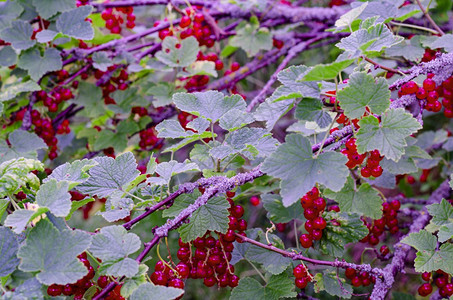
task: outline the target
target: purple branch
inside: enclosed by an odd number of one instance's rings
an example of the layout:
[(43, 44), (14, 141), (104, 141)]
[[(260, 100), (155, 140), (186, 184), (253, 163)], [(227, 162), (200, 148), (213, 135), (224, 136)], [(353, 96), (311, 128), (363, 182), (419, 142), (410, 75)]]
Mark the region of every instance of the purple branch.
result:
[(300, 42), (289, 50), (287, 55), (279, 65), (276, 70), (266, 84), (261, 90), (259, 94), (251, 101), (247, 108), (247, 112), (251, 112), (254, 107), (258, 104), (264, 101), (269, 90), (277, 79), (278, 73), (284, 69), (294, 57), (295, 57), (301, 52), (307, 49), (309, 45), (318, 41), (325, 38), (332, 36), (332, 34), (327, 32), (319, 34), (315, 37), (305, 41)]
[[(392, 287), (395, 280), (395, 275), (403, 271), (408, 253), (411, 249), (411, 246), (399, 242), (394, 247), (394, 256), (391, 263), (383, 269), (384, 274), (383, 279), (377, 279), (370, 299), (383, 300)], [(407, 235), (402, 237), (402, 239), (412, 233), (418, 232), (426, 226), (430, 220), (430, 216), (427, 211), (426, 207), (425, 207), (419, 217), (415, 219), (409, 229)], [(429, 204), (435, 203), (439, 203), (443, 198), (447, 198), (450, 194), (451, 190), (447, 179), (440, 185), (438, 189), (433, 192), (428, 201)]]

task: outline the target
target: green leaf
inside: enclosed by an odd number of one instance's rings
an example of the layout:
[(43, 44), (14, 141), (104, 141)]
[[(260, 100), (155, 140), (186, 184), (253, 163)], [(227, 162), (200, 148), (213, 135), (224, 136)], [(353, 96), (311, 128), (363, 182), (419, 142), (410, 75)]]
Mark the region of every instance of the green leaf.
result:
[(189, 130), (185, 130), (177, 120), (173, 120), (169, 119), (171, 120), (164, 120), (161, 122), (155, 127), (158, 133), (157, 137), (162, 138), (182, 138), (189, 137), (194, 135), (194, 132)]
[(294, 297), (297, 295), (294, 291), (294, 283), (286, 273), (283, 273), (279, 275), (274, 275), (270, 278), (268, 283), (264, 286), (254, 279), (249, 277), (244, 278), (239, 281), (239, 285), (233, 289), (229, 300), (257, 299), (270, 300), (277, 300), (283, 298), (287, 298)]
[(445, 242), (450, 239), (453, 238), (453, 223), (450, 223), (446, 225), (442, 225), (439, 229), (438, 234), (437, 232), (439, 242)]
[(74, 212), (85, 205), (90, 202), (94, 202), (95, 200), (95, 199), (87, 197), (87, 198), (77, 201), (72, 201), (71, 204), (71, 208), (69, 213), (65, 219), (66, 219), (66, 221), (70, 220)]
[(442, 200), (439, 204), (434, 204), (427, 206), (428, 211), (429, 213), (432, 217), (431, 222), (436, 225), (445, 225), (453, 222), (453, 207), (447, 200), (443, 199)]
[(8, 86), (9, 87), (1, 92), (0, 93), (0, 102), (6, 101), (14, 98), (19, 94), (23, 92), (26, 92), (37, 91), (41, 90), (40, 86), (35, 82), (30, 80), (30, 81), (23, 82)]
[(346, 51), (346, 57), (349, 59), (356, 58), (362, 55), (370, 55), (397, 44), (401, 42), (404, 38), (395, 36), (387, 27), (384, 23), (380, 23), (365, 29), (365, 27), (354, 32), (349, 36), (344, 38), (335, 46)]
[(108, 68), (109, 67), (113, 65), (112, 59), (108, 56), (107, 52), (95, 52), (92, 56), (93, 62), (93, 66), (97, 69), (101, 71), (106, 72)]
[(173, 160), (169, 162), (164, 162), (157, 165), (156, 169), (156, 173), (158, 174), (164, 179), (168, 182), (169, 182), (171, 178), (175, 175), (186, 172), (191, 171), (200, 171), (199, 167), (194, 163), (189, 162), (189, 160), (184, 161), (183, 163), (179, 163)]
[(66, 181), (59, 181), (59, 182), (55, 179), (51, 179), (42, 185), (36, 195), (36, 199), (37, 203), (40, 207), (47, 207), (55, 216), (60, 217), (65, 217), (69, 214), (71, 207), (71, 196), (68, 191), (69, 189), (69, 183)]
[(18, 2), (15, 2), (8, 0), (5, 2), (0, 2), (0, 31), (5, 28), (11, 25), (11, 22), (15, 19), (20, 16), (24, 9)]
[(30, 48), (34, 46), (36, 42), (35, 40), (31, 40), (32, 32), (33, 34), (33, 29), (29, 22), (23, 21), (21, 20), (11, 21), (11, 26), (1, 31), (0, 32), (0, 38), (6, 42), (11, 43), (12, 48), (16, 50), (25, 50)]
[(317, 157), (313, 157), (311, 145), (308, 139), (298, 134), (291, 134), (286, 137), (286, 143), (279, 146), (275, 152), (265, 160), (262, 167), (262, 171), (275, 177), (282, 179), (280, 186), (281, 188), (280, 195), (282, 196), (284, 206), (288, 207), (308, 192), (317, 183), (323, 184), (328, 188), (338, 192), (346, 182), (348, 174), (348, 170), (345, 164), (347, 160), (344, 155), (334, 152), (327, 152), (319, 154)]
[(140, 264), (138, 273), (130, 278), (126, 278), (121, 288), (121, 295), (126, 298), (130, 297), (135, 290), (141, 285), (147, 282), (146, 276), (148, 271), (148, 266), (144, 264)]
[(4, 46), (2, 47), (4, 48), (0, 49), (0, 66), (7, 67), (14, 65), (17, 63), (17, 55), (16, 53), (11, 46)]
[(89, 170), (90, 178), (85, 182), (78, 186), (78, 190), (83, 193), (87, 193), (101, 197), (106, 197), (116, 191), (121, 191), (141, 173), (137, 169), (137, 164), (134, 155), (129, 151), (118, 156), (114, 159), (110, 157), (98, 157), (93, 160), (99, 164)]
[(427, 152), (423, 150), (419, 147), (414, 145), (410, 145), (405, 150), (405, 154), (400, 158), (398, 162), (391, 161), (385, 158), (381, 161), (380, 165), (387, 171), (392, 174), (398, 175), (399, 174), (408, 174), (416, 172), (418, 169), (416, 163), (418, 160), (416, 159), (433, 160), (431, 156)]
[(104, 102), (99, 100), (103, 99), (102, 98), (102, 90), (94, 84), (84, 81), (80, 81), (78, 89), (79, 93), (75, 100), (76, 103), (79, 103), (84, 106), (85, 109), (83, 111), (88, 117), (93, 118), (97, 117), (105, 113), (105, 109)]
[[(291, 263), (291, 259), (280, 254), (257, 246), (251, 245), (245, 254), (246, 259), (256, 263), (262, 264), (263, 268), (268, 272), (274, 275), (280, 274), (287, 269), (287, 268)], [(282, 240), (277, 236), (272, 234), (268, 234), (267, 237), (271, 243), (275, 246), (280, 248), (284, 248)], [(267, 243), (267, 239), (264, 237), (264, 233), (261, 232), (259, 240), (263, 243)]]
[(0, 266), (0, 277), (2, 277), (11, 274), (15, 270), (18, 265), (20, 260), (18, 259), (16, 255), (19, 248), (19, 244), (17, 239), (14, 233), (8, 228), (2, 226), (0, 229), (0, 260), (2, 263)]
[(434, 250), (437, 246), (437, 241), (435, 236), (425, 230), (420, 230), (420, 231), (416, 233), (412, 233), (405, 237), (401, 242), (402, 243), (409, 245), (416, 249), (418, 251), (430, 251)]
[(94, 38), (94, 31), (90, 22), (84, 20), (92, 13), (93, 7), (89, 5), (85, 5), (71, 10), (63, 13), (59, 16), (56, 22), (56, 26), (57, 30), (64, 34), (77, 39), (90, 40)]
[(18, 66), (19, 67), (27, 71), (30, 76), (33, 80), (37, 81), (44, 75), (49, 72), (54, 71), (60, 70), (62, 67), (62, 60), (60, 54), (58, 50), (54, 48), (50, 48), (46, 49), (43, 57), (38, 50), (34, 48), (22, 53), (19, 59)]
[(196, 61), (186, 68), (188, 72), (181, 72), (177, 75), (185, 76), (204, 75), (206, 75), (216, 77), (218, 76), (217, 72), (215, 68), (215, 63), (210, 61)]
[(0, 199), (0, 220), (4, 219), (3, 218), (4, 213), (5, 213), (7, 208), (8, 208), (10, 203), (9, 199), (5, 198), (6, 199)]
[(43, 171), (45, 166), (39, 161), (33, 159), (21, 158), (17, 159), (12, 159), (4, 162), (0, 164), (0, 198), (3, 198), (9, 194), (7, 193), (15, 193), (19, 187), (28, 185), (32, 188), (38, 188), (40, 183), (38, 177), (34, 174), (30, 172), (34, 170)]
[(195, 118), (186, 125), (187, 128), (190, 128), (195, 130), (195, 131), (200, 133), (203, 132), (209, 128), (210, 122), (207, 120), (203, 118)]
[(298, 66), (292, 66), (283, 70), (278, 73), (277, 77), (280, 82), (285, 86), (286, 90), (280, 90), (280, 95), (273, 95), (274, 101), (278, 101), (288, 99), (288, 95), (290, 95), (290, 98), (299, 98), (303, 97), (314, 98), (320, 98), (320, 91), (317, 82), (311, 81), (299, 81), (302, 79), (310, 72), (312, 68), (302, 65)]
[(324, 191), (324, 196), (334, 200), (338, 202), (340, 207), (341, 211), (354, 213), (374, 219), (379, 219), (382, 215), (382, 200), (377, 190), (376, 190), (367, 183), (360, 184), (358, 190), (352, 178), (348, 177), (347, 181), (343, 188), (339, 192), (335, 193), (328, 190)]
[(170, 83), (165, 82), (161, 82), (152, 86), (147, 90), (146, 90), (145, 94), (150, 95), (152, 95), (154, 99), (153, 104), (155, 107), (159, 107), (168, 105), (172, 103), (172, 96), (174, 93), (175, 86)]
[(184, 290), (171, 287), (161, 286), (156, 286), (151, 283), (147, 283), (141, 284), (132, 294), (130, 298), (132, 300), (141, 300), (145, 299), (150, 300), (160, 300), (164, 299), (168, 300), (175, 299), (182, 295), (184, 292)]
[(348, 86), (338, 92), (337, 97), (346, 116), (352, 119), (359, 118), (364, 114), (367, 107), (375, 114), (382, 114), (390, 106), (390, 93), (387, 81), (383, 78), (378, 78), (377, 80), (371, 75), (362, 72), (352, 73), (349, 79)]
[(199, 49), (198, 42), (195, 37), (191, 36), (187, 38), (180, 41), (175, 37), (170, 36), (165, 38), (162, 44), (162, 50), (156, 53), (155, 57), (160, 61), (165, 64), (171, 67), (187, 67), (196, 61)]
[(237, 109), (231, 109), (230, 111), (225, 114), (220, 118), (219, 125), (222, 128), (229, 131), (233, 131), (243, 127), (255, 121), (253, 117), (249, 114), (244, 111)]
[(420, 61), (423, 57), (425, 50), (421, 44), (421, 40), (422, 36), (414, 36), (409, 40), (405, 40), (400, 43), (393, 46), (387, 49), (385, 53), (389, 56), (401, 56), (408, 60), (413, 61)]
[(287, 223), (295, 219), (304, 220), (303, 211), (302, 206), (297, 202), (286, 208), (283, 204), (280, 196), (276, 194), (265, 194), (261, 196), (263, 202), (263, 206), (267, 211), (267, 217), (275, 223)]
[(104, 130), (96, 139), (93, 146), (94, 150), (97, 151), (110, 147), (115, 147), (115, 149), (119, 151), (123, 151), (127, 146), (128, 139), (128, 135), (131, 135), (139, 130), (138, 126), (135, 121), (125, 120), (119, 123), (116, 128), (116, 132), (108, 130)]
[(12, 228), (13, 231), (17, 234), (22, 233), (30, 222), (35, 223), (35, 219), (42, 216), (42, 215), (48, 211), (48, 208), (38, 208), (37, 210), (33, 210), (23, 209), (14, 211), (12, 214), (8, 215), (5, 221), (4, 225)]
[(336, 28), (346, 27), (350, 26), (354, 20), (356, 20), (365, 9), (367, 7), (368, 3), (367, 1), (359, 6), (354, 8), (350, 10), (346, 13), (341, 16), (335, 23)]
[(198, 237), (202, 237), (207, 231), (216, 231), (224, 234), (228, 230), (229, 214), (228, 209), (230, 206), (227, 200), (221, 197), (210, 198), (207, 204), (202, 206), (195, 211), (190, 218), (190, 223), (182, 225), (178, 230), (181, 238), (184, 242), (192, 241)]
[(305, 98), (296, 106), (295, 116), (297, 119), (315, 122), (322, 128), (329, 126), (332, 122), (332, 118), (329, 112), (323, 110), (322, 102), (318, 99), (310, 98)]
[(109, 222), (114, 222), (125, 218), (129, 216), (131, 211), (134, 207), (134, 203), (132, 199), (128, 198), (124, 198), (116, 196), (108, 197), (105, 207), (105, 211), (98, 213), (105, 219)]
[(141, 243), (140, 239), (135, 233), (128, 233), (126, 229), (122, 226), (109, 226), (107, 227), (103, 227), (93, 238), (90, 250), (93, 254), (93, 255), (102, 260), (101, 269), (102, 269), (102, 273), (111, 276), (120, 277), (122, 276), (131, 277), (138, 273), (139, 269), (139, 263), (127, 256), (134, 253), (139, 250)]
[(14, 292), (7, 291), (4, 295), (6, 300), (22, 300), (27, 299), (40, 300), (44, 299), (42, 289), (43, 287), (36, 278), (31, 278), (26, 280), (20, 285), (15, 288)]
[[(323, 216), (327, 222), (327, 226), (323, 231), (323, 235), (319, 245), (319, 250), (324, 254), (330, 255), (334, 257), (342, 257), (348, 243), (357, 242), (366, 236), (369, 232), (367, 228), (357, 214), (343, 212), (339, 213), (331, 211), (323, 214)], [(336, 219), (336, 223), (329, 222)]]
[(47, 148), (47, 146), (41, 138), (34, 133), (19, 129), (17, 129), (9, 135), (8, 139), (10, 143), (10, 147), (6, 142), (0, 141), (0, 163), (10, 159), (22, 157), (29, 158), (37, 159), (37, 154), (36, 150), (41, 149)]
[(97, 165), (98, 163), (93, 160), (84, 159), (82, 160), (77, 160), (71, 163), (66, 163), (55, 168), (52, 172), (44, 181), (45, 182), (51, 179), (54, 179), (58, 181), (65, 181), (69, 182), (71, 189), (78, 184), (82, 183), (88, 180), (89, 176), (87, 171)]
[(51, 0), (32, 0), (33, 5), (36, 7), (36, 10), (41, 17), (45, 19), (48, 19), (58, 13), (61, 12), (67, 11), (76, 7), (74, 1), (70, 0), (61, 0), (57, 1)]
[(230, 39), (229, 43), (231, 46), (238, 47), (242, 48), (247, 53), (248, 57), (252, 57), (256, 55), (260, 50), (271, 50), (273, 44), (272, 40), (272, 36), (268, 29), (264, 27), (260, 28), (260, 25), (256, 16), (254, 16), (250, 19), (250, 23), (244, 21), (239, 24), (236, 28), (236, 34)]
[(272, 97), (266, 99), (266, 101), (260, 104), (257, 109), (253, 114), (254, 118), (258, 121), (266, 121), (266, 128), (269, 132), (273, 128), (277, 121), (283, 116), (292, 108), (294, 104), (294, 100), (286, 100), (274, 102)]
[(77, 256), (87, 249), (91, 243), (91, 236), (88, 234), (79, 230), (66, 230), (58, 231), (49, 220), (45, 219), (38, 222), (36, 226), (32, 228), (26, 239), (24, 244), (20, 248), (17, 256), (21, 259), (19, 269), (26, 272), (40, 272), (35, 276), (40, 282), (47, 285), (54, 284), (61, 284), (74, 283), (88, 273), (87, 268), (78, 260)]
[(111, 104), (107, 107), (117, 113), (122, 114), (129, 115), (132, 107), (137, 105), (141, 105), (148, 104), (147, 102), (143, 102), (143, 97), (138, 92), (138, 88), (132, 88), (132, 87), (123, 91), (119, 90), (115, 91), (111, 96), (115, 100), (116, 104), (115, 105)]
[(36, 34), (36, 40), (40, 43), (47, 43), (54, 40), (54, 39), (59, 33), (55, 31), (51, 30), (42, 30)]
[[(347, 299), (350, 299), (352, 294), (353, 294), (353, 290), (351, 285), (345, 282), (344, 278), (339, 278), (336, 273), (326, 270), (322, 273), (317, 273), (314, 278), (315, 282), (316, 282), (314, 286), (316, 293), (324, 290), (331, 295), (336, 296)], [(339, 281), (341, 281), (341, 286), (339, 282)]]
[(225, 97), (221, 92), (215, 91), (209, 91), (205, 92), (185, 93), (177, 93), (173, 95), (173, 101), (177, 107), (183, 111), (188, 112), (197, 116), (200, 116), (205, 118), (212, 122), (216, 122), (224, 115), (232, 109), (236, 109), (244, 111), (246, 107), (246, 103), (242, 97), (238, 95), (233, 95), (229, 97)]
[(299, 80), (307, 81), (311, 81), (330, 80), (335, 79), (339, 74), (342, 71), (354, 62), (351, 58), (350, 60), (346, 60), (335, 62), (328, 64), (319, 64), (315, 66), (310, 70), (302, 77), (299, 78)]
[(405, 152), (404, 148), (405, 148), (407, 144), (405, 138), (414, 133), (421, 128), (420, 123), (410, 114), (405, 112), (403, 108), (388, 110), (381, 117), (381, 123), (375, 116), (369, 116), (365, 117), (359, 121), (360, 128), (357, 134), (357, 149), (360, 154), (377, 149), (384, 156), (388, 159), (398, 161)]
[(446, 34), (439, 37), (436, 40), (430, 44), (430, 48), (435, 49), (440, 48), (444, 48), (446, 52), (452, 52), (453, 50), (453, 34)]

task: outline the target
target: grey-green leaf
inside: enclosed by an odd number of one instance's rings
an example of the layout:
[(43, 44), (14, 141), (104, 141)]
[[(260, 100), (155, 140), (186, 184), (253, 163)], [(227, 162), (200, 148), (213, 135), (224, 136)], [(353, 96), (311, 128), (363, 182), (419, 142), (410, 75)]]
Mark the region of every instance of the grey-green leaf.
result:
[(13, 48), (10, 46), (5, 46), (1, 49), (0, 50), (0, 66), (7, 67), (14, 65), (17, 63), (17, 55)]
[(329, 126), (332, 122), (332, 118), (330, 114), (322, 109), (323, 107), (322, 103), (319, 99), (309, 98), (305, 98), (296, 106), (295, 116), (297, 119), (302, 120), (315, 122), (322, 128)]
[(59, 182), (55, 179), (51, 179), (43, 184), (40, 188), (36, 195), (36, 199), (37, 203), (40, 207), (47, 207), (55, 216), (60, 217), (65, 217), (69, 214), (71, 207), (71, 196), (68, 191), (69, 189), (69, 183), (66, 181), (59, 181)]
[(93, 7), (89, 5), (85, 5), (62, 13), (58, 18), (56, 22), (56, 28), (64, 34), (77, 39), (88, 40), (93, 39), (94, 35), (94, 30), (90, 22), (84, 20), (92, 13)]
[(28, 73), (33, 80), (37, 81), (44, 75), (49, 72), (54, 71), (60, 70), (62, 67), (62, 60), (60, 54), (58, 50), (54, 48), (50, 48), (46, 49), (42, 57), (38, 49), (33, 48), (22, 54), (19, 59), (18, 66), (23, 69), (28, 71)]
[(11, 26), (0, 31), (0, 39), (4, 40), (5, 42), (9, 42), (14, 49), (19, 50), (26, 50), (35, 45), (36, 41), (31, 39), (32, 34), (33, 30), (32, 26), (28, 22), (20, 20), (16, 20), (11, 22)]
[(165, 38), (162, 44), (162, 50), (156, 53), (156, 58), (160, 61), (171, 67), (187, 67), (196, 61), (199, 49), (198, 42), (195, 37), (191, 36), (187, 38), (180, 41), (175, 37), (170, 36)]
[(24, 243), (19, 250), (18, 256), (21, 260), (19, 267), (20, 270), (28, 272), (40, 272), (35, 276), (40, 282), (47, 285), (54, 284), (61, 284), (74, 283), (88, 273), (87, 269), (77, 257), (80, 254), (88, 248), (91, 243), (91, 236), (84, 232), (77, 230), (70, 230), (66, 229), (61, 231), (54, 227), (50, 221), (44, 219), (39, 222), (29, 233)]
[(16, 255), (19, 248), (19, 244), (17, 239), (14, 233), (8, 228), (2, 226), (0, 229), (0, 260), (2, 263), (0, 266), (0, 277), (6, 276), (14, 271), (19, 264), (19, 260)]
[(144, 283), (137, 288), (132, 294), (130, 298), (132, 300), (141, 300), (145, 299), (150, 300), (160, 300), (164, 299), (168, 300), (175, 299), (182, 295), (184, 292), (184, 290), (171, 287), (161, 286), (157, 286), (151, 283)]
[(262, 168), (263, 172), (281, 179), (281, 189), (280, 193), (283, 198), (283, 203), (286, 207), (295, 202), (308, 192), (317, 182), (335, 191), (339, 191), (346, 182), (348, 174), (348, 170), (345, 164), (347, 160), (344, 155), (334, 152), (327, 152), (319, 154), (317, 157), (313, 157), (311, 145), (308, 139), (298, 134), (291, 134), (286, 137), (286, 143), (282, 144), (273, 154), (264, 161)]
[(67, 11), (76, 7), (74, 1), (70, 0), (57, 0), (59, 1), (51, 0), (33, 0), (32, 2), (40, 16), (45, 19), (48, 19), (58, 13), (61, 12)]

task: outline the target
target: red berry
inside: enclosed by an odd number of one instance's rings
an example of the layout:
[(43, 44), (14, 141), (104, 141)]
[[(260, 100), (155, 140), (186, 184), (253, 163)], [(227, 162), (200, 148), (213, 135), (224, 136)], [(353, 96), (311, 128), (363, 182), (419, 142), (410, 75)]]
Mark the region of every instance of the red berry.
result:
[(307, 276), (307, 272), (304, 266), (300, 264), (301, 265), (297, 265), (293, 270), (293, 275), (297, 278), (302, 278)]
[(432, 293), (432, 286), (428, 283), (423, 283), (418, 289), (418, 291), (419, 295), (424, 297), (427, 296)]
[(210, 287), (214, 286), (217, 282), (216, 278), (214, 277), (207, 277), (206, 279), (205, 277), (203, 282), (205, 286)]
[(444, 287), (448, 282), (447, 278), (443, 276), (441, 276), (437, 278), (436, 277), (435, 282), (436, 286), (440, 288)]
[(380, 249), (380, 253), (385, 256), (386, 255), (391, 251), (389, 249), (388, 246), (384, 245), (382, 245)]
[(421, 276), (424, 281), (430, 281), (431, 276), (431, 272), (423, 272)]
[(55, 297), (61, 295), (61, 294), (63, 290), (63, 286), (54, 284), (51, 284), (47, 289), (47, 295)]
[(232, 217), (233, 216), (237, 218), (241, 218), (243, 216), (244, 212), (244, 208), (241, 205), (238, 205), (234, 206), (231, 210)]
[(223, 69), (224, 68), (224, 64), (222, 60), (219, 60), (215, 61), (215, 69), (219, 71)]
[(305, 248), (310, 248), (312, 245), (312, 239), (309, 234), (302, 234), (299, 239), (300, 242), (302, 247)]
[(191, 22), (191, 18), (187, 16), (183, 16), (181, 19), (180, 24), (179, 24), (181, 28), (185, 28), (189, 26), (190, 26)]
[(345, 276), (349, 279), (351, 279), (355, 277), (356, 275), (356, 270), (352, 268), (347, 268), (345, 271)]
[(231, 71), (234, 71), (232, 72), (239, 70), (240, 66), (241, 65), (237, 62), (233, 62), (231, 65)]
[(318, 214), (318, 213), (315, 209), (311, 208), (307, 208), (304, 212), (304, 217), (308, 220), (312, 220), (316, 218)]
[(166, 285), (168, 280), (166, 275), (164, 272), (160, 271), (156, 271), (152, 273), (150, 278), (153, 283), (157, 285)]
[(307, 277), (302, 277), (304, 278), (296, 278), (295, 283), (296, 287), (301, 288), (299, 289), (304, 289), (310, 281), (311, 280)]
[(435, 80), (433, 80), (429, 78), (428, 78), (423, 81), (423, 87), (427, 92), (432, 91), (433, 91), (436, 89), (436, 85), (434, 81)]
[(396, 211), (400, 209), (401, 205), (400, 201), (396, 199), (392, 200), (390, 203), (390, 207), (391, 205), (392, 210), (396, 210)]
[(252, 196), (250, 199), (250, 203), (254, 206), (258, 206), (260, 203), (260, 198), (257, 196)]
[(355, 277), (351, 280), (351, 284), (355, 287), (358, 287), (362, 285), (362, 281), (360, 277), (357, 276)]
[(238, 286), (239, 281), (239, 277), (236, 275), (232, 275), (230, 276), (229, 277), (229, 286), (233, 288), (237, 286)]
[(180, 289), (184, 289), (184, 282), (180, 279), (174, 278), (175, 279), (171, 279), (168, 283), (168, 286), (171, 287), (172, 287)]
[(322, 230), (326, 227), (327, 224), (324, 218), (322, 217), (317, 217), (317, 218), (313, 220), (313, 228), (317, 229)]
[(227, 197), (229, 198), (233, 198), (235, 196), (235, 192), (231, 191), (227, 191), (226, 194)]

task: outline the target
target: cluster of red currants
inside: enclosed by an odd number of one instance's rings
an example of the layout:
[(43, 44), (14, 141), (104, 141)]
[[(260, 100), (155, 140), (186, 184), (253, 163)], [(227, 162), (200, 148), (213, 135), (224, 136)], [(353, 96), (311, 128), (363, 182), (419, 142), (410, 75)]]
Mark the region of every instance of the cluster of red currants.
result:
[(303, 248), (310, 248), (313, 244), (313, 240), (317, 241), (322, 239), (322, 230), (326, 228), (327, 224), (326, 220), (321, 216), (326, 207), (326, 201), (320, 196), (318, 188), (314, 187), (308, 193), (301, 198), (301, 204), (304, 209), (304, 216), (307, 220), (304, 225), (305, 228), (308, 233), (300, 236), (299, 240)]
[[(46, 144), (50, 149), (48, 155), (49, 159), (53, 160), (58, 156), (57, 152), (58, 148), (57, 146), (58, 140), (55, 135), (57, 133), (54, 129), (52, 125), (52, 120), (48, 117), (41, 116), (40, 112), (36, 110), (32, 110), (31, 113), (32, 124), (34, 125), (34, 129), (35, 133), (43, 139)], [(16, 113), (16, 120), (19, 121), (23, 120), (27, 108), (24, 108)], [(60, 125), (57, 131), (63, 132), (63, 134), (69, 133), (71, 131), (67, 125)]]
[[(424, 102), (426, 111), (439, 112), (444, 106), (444, 115), (449, 118), (453, 118), (453, 76), (449, 77), (438, 86), (433, 79), (434, 74), (429, 73), (424, 81), (421, 87), (414, 81), (410, 81), (404, 84), (398, 92), (399, 97), (406, 95), (415, 94), (416, 98)], [(444, 98), (440, 100), (441, 96)]]
[(140, 139), (139, 144), (140, 148), (145, 150), (146, 149), (151, 146), (154, 149), (159, 149), (163, 146), (162, 141), (162, 139), (158, 138), (154, 127), (153, 127), (146, 129), (139, 132), (139, 135)]
[[(60, 104), (65, 101), (72, 99), (73, 95), (71, 89), (60, 86), (58, 86), (48, 93), (43, 90), (36, 92), (35, 95), (38, 101), (42, 101), (44, 105), (48, 108), (49, 112), (57, 112)], [(58, 79), (60, 82), (69, 77), (68, 71), (64, 70), (57, 72), (58, 76)], [(73, 82), (78, 86), (78, 81)]]
[[(212, 30), (211, 28), (205, 20), (203, 13), (197, 11), (201, 9), (197, 7), (193, 6), (192, 7), (186, 8), (179, 24), (179, 26), (175, 26), (171, 29), (166, 29), (160, 30), (158, 35), (161, 40), (163, 40), (168, 36), (172, 36), (178, 34), (181, 39), (184, 39), (191, 36), (195, 37), (201, 46), (205, 46), (209, 48), (213, 47), (215, 43)], [(161, 22), (157, 20), (154, 24), (154, 28), (155, 27), (159, 26)], [(163, 20), (167, 22), (167, 17)]]
[[(216, 233), (217, 237), (216, 239), (211, 232), (207, 232), (204, 236), (196, 239), (190, 243), (186, 243), (179, 239), (179, 248), (177, 252), (177, 256), (180, 261), (176, 266), (172, 267), (170, 263), (157, 262), (155, 270), (151, 275), (151, 279), (155, 284), (164, 285), (176, 284), (181, 288), (185, 287), (183, 280), (188, 278), (197, 279), (203, 279), (204, 284), (209, 287), (216, 285), (220, 287), (237, 287), (239, 279), (234, 273), (234, 266), (229, 264), (234, 248), (234, 241), (243, 241), (235, 236), (235, 231), (241, 235), (245, 236), (244, 232), (247, 228), (247, 222), (242, 217), (244, 213), (244, 208), (240, 205), (235, 205), (232, 199), (236, 193), (227, 191), (227, 199), (230, 203), (229, 228), (226, 234)], [(199, 188), (202, 192), (205, 190)]]
[(427, 282), (422, 284), (418, 289), (419, 295), (425, 297), (432, 293), (433, 289), (432, 283), (437, 287), (439, 291), (439, 295), (443, 298), (448, 298), (453, 296), (453, 281), (448, 274), (441, 270), (437, 270), (434, 275), (432, 279), (432, 272), (424, 272), (421, 276), (423, 280)]
[(103, 11), (101, 14), (102, 19), (105, 20), (105, 24), (106, 28), (110, 30), (110, 32), (116, 34), (120, 34), (122, 30), (122, 25), (125, 21), (124, 16), (125, 14), (126, 22), (126, 27), (132, 30), (135, 26), (136, 17), (133, 12), (134, 12), (133, 7), (116, 7), (114, 8), (109, 8)]
[[(129, 76), (126, 70), (122, 69), (118, 72), (119, 66), (115, 65), (111, 65), (106, 72), (100, 71), (101, 70), (96, 70), (94, 75), (96, 79), (100, 79), (106, 74), (111, 77), (101, 84), (102, 91), (105, 104), (116, 104), (115, 100), (109, 95), (117, 90), (126, 90), (128, 87), (127, 81)], [(111, 75), (117, 71), (117, 76), (111, 76)]]
[[(382, 204), (384, 216), (380, 219), (375, 220), (371, 223), (367, 223), (364, 219), (364, 222), (368, 229), (369, 233), (366, 237), (361, 240), (362, 243), (368, 243), (373, 246), (379, 244), (379, 237), (383, 234), (385, 230), (389, 230), (390, 234), (395, 234), (399, 232), (398, 222), (397, 217), (398, 211), (401, 205), (399, 200), (395, 199), (390, 202), (385, 202)], [(381, 252), (381, 254), (386, 255)]]
[[(79, 260), (84, 264), (88, 271), (88, 274), (83, 277), (73, 284), (60, 285), (54, 284), (48, 286), (47, 290), (47, 294), (54, 297), (62, 295), (69, 296), (74, 295), (74, 300), (81, 300), (88, 289), (94, 285), (93, 280), (92, 280), (95, 276), (95, 271), (87, 258), (87, 254), (85, 252), (78, 256)], [(102, 287), (99, 283), (103, 283), (107, 278), (103, 276), (98, 278), (98, 286), (102, 288)], [(122, 297), (108, 297), (104, 299), (114, 300), (119, 299), (125, 299)], [(100, 289), (96, 292), (99, 293)]]
[(345, 271), (345, 277), (351, 280), (351, 284), (355, 287), (365, 286), (369, 286), (371, 283), (375, 283), (375, 278), (369, 274), (370, 273), (364, 271), (359, 273), (354, 269), (352, 268), (347, 268)]
[(348, 157), (348, 162), (345, 164), (351, 169), (362, 164), (366, 157), (367, 159), (366, 165), (361, 169), (361, 175), (366, 178), (371, 177), (369, 176), (377, 177), (381, 176), (383, 172), (382, 168), (379, 164), (383, 158), (380, 154), (378, 150), (374, 150), (368, 153), (358, 154), (356, 144), (356, 138), (351, 138), (345, 144), (346, 148), (342, 149), (341, 152)]
[[(187, 80), (184, 87), (188, 90), (193, 91), (199, 91), (203, 89), (208, 84), (210, 79), (209, 76), (205, 75), (196, 75), (189, 77), (185, 78), (181, 78), (181, 80)], [(221, 61), (216, 53), (210, 53), (206, 55), (204, 55), (200, 50), (197, 56), (197, 61), (210, 61), (215, 63), (215, 68), (218, 72), (224, 68), (224, 64), (222, 60)]]
[(295, 284), (297, 288), (304, 289), (307, 285), (308, 283), (312, 281), (313, 278), (309, 272), (304, 264), (298, 264), (293, 270), (293, 274), (295, 277)]

